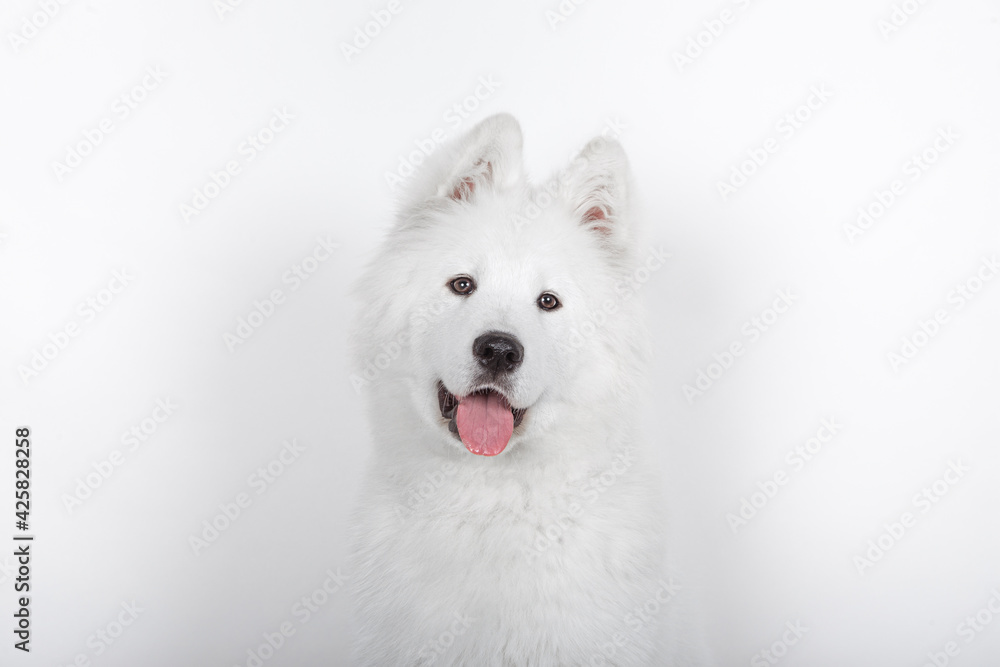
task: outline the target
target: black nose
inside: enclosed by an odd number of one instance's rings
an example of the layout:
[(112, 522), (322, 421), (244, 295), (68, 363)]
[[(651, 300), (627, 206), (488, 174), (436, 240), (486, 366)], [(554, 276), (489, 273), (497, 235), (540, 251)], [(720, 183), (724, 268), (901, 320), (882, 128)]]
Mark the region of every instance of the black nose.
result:
[(483, 366), (492, 371), (494, 375), (498, 375), (512, 372), (522, 363), (524, 350), (520, 342), (513, 335), (497, 332), (488, 332), (479, 336), (473, 343), (473, 354)]

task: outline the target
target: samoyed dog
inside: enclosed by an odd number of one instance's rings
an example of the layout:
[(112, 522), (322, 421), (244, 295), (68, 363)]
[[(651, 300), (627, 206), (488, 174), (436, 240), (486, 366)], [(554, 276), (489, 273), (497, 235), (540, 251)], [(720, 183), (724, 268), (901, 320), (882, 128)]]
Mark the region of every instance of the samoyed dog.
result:
[(663, 523), (657, 481), (634, 429), (647, 343), (638, 302), (628, 280), (639, 262), (627, 206), (627, 161), (617, 141), (598, 137), (549, 181), (533, 188), (522, 173), (522, 130), (514, 118), (503, 113), (484, 120), (454, 144), (437, 150), (414, 177), (392, 231), (357, 286), (362, 308), (355, 343), (359, 361), (354, 378), (366, 396), (374, 450), (353, 525), (352, 575), (356, 628), (356, 662), (368, 666), (467, 665), (471, 666), (642, 665), (690, 664), (676, 654), (685, 643), (671, 625), (684, 591), (664, 571)]

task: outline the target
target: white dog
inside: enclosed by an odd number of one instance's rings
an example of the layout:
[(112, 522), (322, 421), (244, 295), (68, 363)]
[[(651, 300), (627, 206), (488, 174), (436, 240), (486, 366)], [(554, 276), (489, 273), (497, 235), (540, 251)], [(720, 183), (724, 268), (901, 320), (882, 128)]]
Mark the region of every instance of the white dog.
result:
[(633, 434), (646, 339), (633, 290), (623, 278), (637, 269), (633, 235), (626, 209), (627, 163), (619, 143), (601, 138), (591, 141), (568, 167), (542, 186), (530, 187), (522, 172), (520, 127), (510, 115), (487, 118), (455, 144), (438, 150), (417, 175), (393, 230), (358, 285), (362, 306), (356, 345), (360, 357), (356, 380), (365, 386), (375, 450), (354, 523), (353, 575), (357, 628), (356, 660), (363, 665), (395, 666), (436, 665), (671, 665), (679, 640), (670, 633), (670, 617), (683, 593), (662, 571), (663, 545), (658, 482)]

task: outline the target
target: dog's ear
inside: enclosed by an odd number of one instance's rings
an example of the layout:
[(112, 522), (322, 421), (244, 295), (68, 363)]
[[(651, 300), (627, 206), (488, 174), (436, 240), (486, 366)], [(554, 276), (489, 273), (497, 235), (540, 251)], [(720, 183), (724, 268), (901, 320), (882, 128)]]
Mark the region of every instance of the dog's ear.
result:
[(457, 201), (469, 201), (477, 191), (486, 188), (498, 189), (514, 184), (520, 179), (522, 168), (522, 136), (520, 126), (513, 116), (503, 113), (486, 118), (464, 136), (453, 149), (451, 164), (438, 184), (435, 195)]
[(522, 178), (522, 137), (519, 124), (513, 116), (503, 113), (486, 118), (458, 139), (442, 146), (430, 156), (400, 193), (401, 208), (397, 227), (401, 229), (414, 225), (429, 210), (437, 210), (438, 206), (470, 201), (476, 193), (488, 189), (499, 189), (516, 184)]
[(623, 247), (628, 245), (629, 231), (625, 226), (627, 198), (628, 162), (624, 150), (616, 140), (598, 137), (589, 142), (580, 152), (560, 178), (561, 193), (579, 223), (601, 236), (611, 246)]

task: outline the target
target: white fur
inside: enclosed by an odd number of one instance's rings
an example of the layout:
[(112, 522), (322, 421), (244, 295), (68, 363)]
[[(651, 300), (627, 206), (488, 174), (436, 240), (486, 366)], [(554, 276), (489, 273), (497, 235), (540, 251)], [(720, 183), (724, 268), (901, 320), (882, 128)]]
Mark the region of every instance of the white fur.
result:
[[(357, 629), (356, 660), (360, 665), (680, 665), (663, 652), (682, 641), (670, 636), (669, 621), (685, 592), (667, 591), (658, 483), (633, 432), (646, 344), (641, 312), (621, 278), (635, 267), (633, 234), (626, 210), (627, 162), (619, 144), (596, 138), (559, 177), (545, 184), (554, 197), (528, 185), (522, 173), (520, 126), (511, 116), (489, 117), (454, 145), (440, 149), (414, 178), (395, 227), (358, 285), (361, 313), (355, 343), (375, 448), (354, 521), (352, 577)], [(472, 340), (490, 329), (513, 333), (524, 345), (524, 360), (507, 395), (513, 406), (530, 408), (505, 450), (495, 458), (473, 455), (449, 432), (436, 400), (438, 379), (457, 396), (476, 388)], [(446, 283), (460, 273), (474, 277), (479, 287), (470, 297), (455, 296)], [(535, 304), (542, 291), (556, 292), (563, 307), (547, 313)], [(587, 220), (597, 207), (604, 219)], [(646, 604), (656, 613), (636, 614)]]

